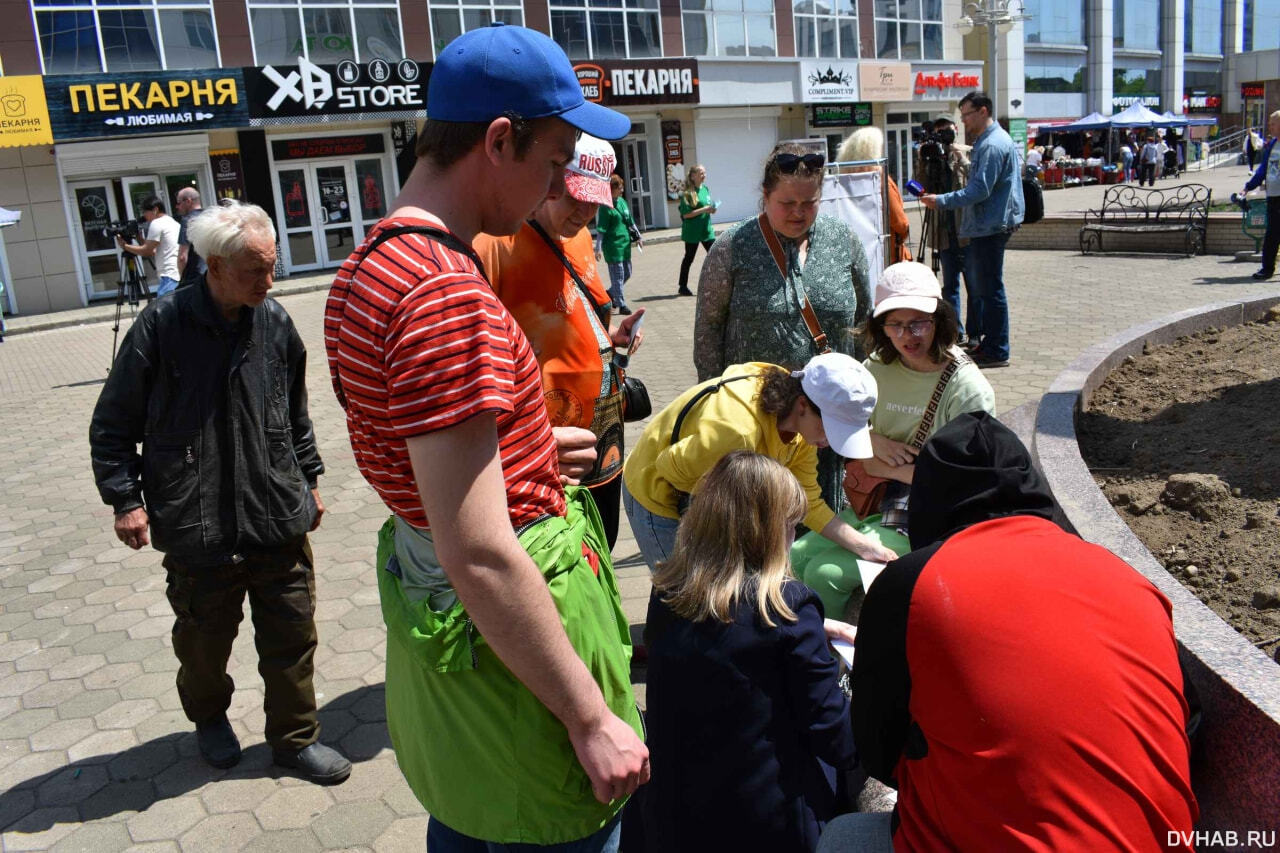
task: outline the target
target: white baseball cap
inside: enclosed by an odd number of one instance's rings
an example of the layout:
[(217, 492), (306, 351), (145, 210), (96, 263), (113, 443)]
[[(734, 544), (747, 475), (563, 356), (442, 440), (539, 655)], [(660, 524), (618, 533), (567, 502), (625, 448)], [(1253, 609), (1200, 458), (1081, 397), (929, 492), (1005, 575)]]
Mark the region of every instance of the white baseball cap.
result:
[(826, 353), (812, 358), (802, 370), (793, 372), (792, 376), (800, 379), (804, 393), (819, 410), (828, 442), (834, 451), (845, 458), (871, 458), (873, 454), (868, 423), (876, 402), (878, 391), (875, 379), (865, 367), (852, 357), (839, 353)]
[(935, 312), (942, 293), (936, 275), (930, 267), (915, 261), (903, 261), (891, 265), (882, 272), (876, 286), (873, 317), (879, 317), (890, 311), (902, 308), (912, 309), (931, 314)]
[(613, 199), (610, 187), (610, 179), (616, 167), (616, 155), (610, 143), (584, 133), (578, 138), (573, 159), (566, 169), (565, 182), (568, 193), (579, 201), (613, 206)]

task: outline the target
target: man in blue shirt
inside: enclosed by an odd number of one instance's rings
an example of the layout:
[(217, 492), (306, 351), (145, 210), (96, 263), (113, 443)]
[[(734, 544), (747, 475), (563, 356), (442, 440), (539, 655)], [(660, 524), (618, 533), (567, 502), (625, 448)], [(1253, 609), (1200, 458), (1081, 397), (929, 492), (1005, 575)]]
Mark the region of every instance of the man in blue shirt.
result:
[(1251, 276), (1256, 280), (1265, 280), (1271, 278), (1275, 272), (1277, 253), (1280, 249), (1280, 149), (1275, 145), (1280, 133), (1280, 109), (1269, 116), (1267, 128), (1268, 137), (1261, 151), (1261, 162), (1244, 188), (1245, 194), (1265, 183), (1267, 198), (1266, 230), (1261, 259), (1263, 266)]
[(1022, 222), (1025, 208), (1021, 180), (1020, 156), (1012, 139), (994, 119), (992, 101), (986, 93), (974, 91), (960, 100), (961, 118), (969, 137), (975, 139), (967, 185), (961, 189), (940, 195), (925, 194), (920, 201), (930, 209), (957, 211), (957, 236), (967, 239), (965, 279), (975, 293), (980, 307), (982, 338), (973, 355), (974, 362), (985, 368), (1004, 367), (1009, 363), (1009, 317), (1003, 278), (1004, 251), (1009, 238)]

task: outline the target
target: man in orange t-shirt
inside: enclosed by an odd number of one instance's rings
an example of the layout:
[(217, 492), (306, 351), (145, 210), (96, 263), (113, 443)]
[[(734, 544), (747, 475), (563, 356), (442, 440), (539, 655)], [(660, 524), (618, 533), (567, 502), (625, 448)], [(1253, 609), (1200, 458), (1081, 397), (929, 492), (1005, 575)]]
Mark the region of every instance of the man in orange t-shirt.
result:
[(637, 348), (641, 335), (632, 335), (633, 326), (644, 314), (643, 308), (611, 328), (611, 300), (598, 274), (591, 235), (585, 226), (594, 219), (599, 204), (612, 203), (609, 181), (617, 162), (611, 144), (585, 134), (580, 137), (565, 176), (565, 192), (549, 195), (515, 236), (499, 237), (479, 235), (473, 245), (497, 294), (531, 342), (540, 368), (545, 401), (552, 427), (576, 427), (589, 430), (596, 436), (596, 464), (579, 482), (589, 488), (601, 514), (611, 548), (617, 539), (623, 447), (623, 418), (621, 392), (616, 372), (611, 366), (615, 347)]

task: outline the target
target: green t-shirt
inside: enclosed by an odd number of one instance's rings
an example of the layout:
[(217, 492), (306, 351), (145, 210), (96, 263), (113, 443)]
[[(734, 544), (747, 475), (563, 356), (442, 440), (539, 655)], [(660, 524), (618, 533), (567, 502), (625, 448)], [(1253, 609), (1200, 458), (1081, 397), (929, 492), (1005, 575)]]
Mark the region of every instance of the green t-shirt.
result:
[[(873, 355), (863, 363), (877, 381), (878, 397), (870, 422), (871, 429), (878, 434), (902, 442), (910, 441), (918, 428), (940, 376), (940, 372), (920, 372), (907, 367), (900, 358), (887, 365)], [(995, 397), (993, 389), (979, 368), (970, 361), (958, 369), (949, 382), (940, 401), (930, 436), (960, 413), (984, 411), (995, 415)]]
[(606, 263), (619, 263), (629, 260), (631, 255), (631, 244), (628, 226), (634, 224), (628, 204), (623, 196), (618, 196), (613, 207), (601, 205), (598, 210), (596, 226), (601, 239), (601, 250)]
[(706, 213), (684, 220), (683, 216), (691, 211), (711, 204), (711, 197), (708, 187), (704, 184), (697, 190), (697, 203), (690, 206), (683, 196), (679, 206), (679, 211), (682, 217), (682, 240), (687, 243), (697, 243), (715, 239), (715, 233), (711, 221), (710, 213)]

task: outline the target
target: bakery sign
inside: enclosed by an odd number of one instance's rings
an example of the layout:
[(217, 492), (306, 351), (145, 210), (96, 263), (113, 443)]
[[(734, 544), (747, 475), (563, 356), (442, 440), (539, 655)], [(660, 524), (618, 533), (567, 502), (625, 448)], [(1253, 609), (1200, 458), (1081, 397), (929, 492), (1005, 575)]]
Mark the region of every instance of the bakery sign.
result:
[(962, 96), (972, 91), (982, 90), (982, 74), (979, 68), (956, 70), (918, 67), (914, 69), (913, 100), (944, 100)]
[(698, 60), (686, 58), (671, 59), (601, 60), (579, 63), (574, 66), (574, 72), (586, 100), (612, 107), (632, 105), (658, 104), (699, 103)]
[(800, 79), (801, 103), (846, 103), (858, 100), (859, 92), (857, 62), (802, 60), (800, 64)]

